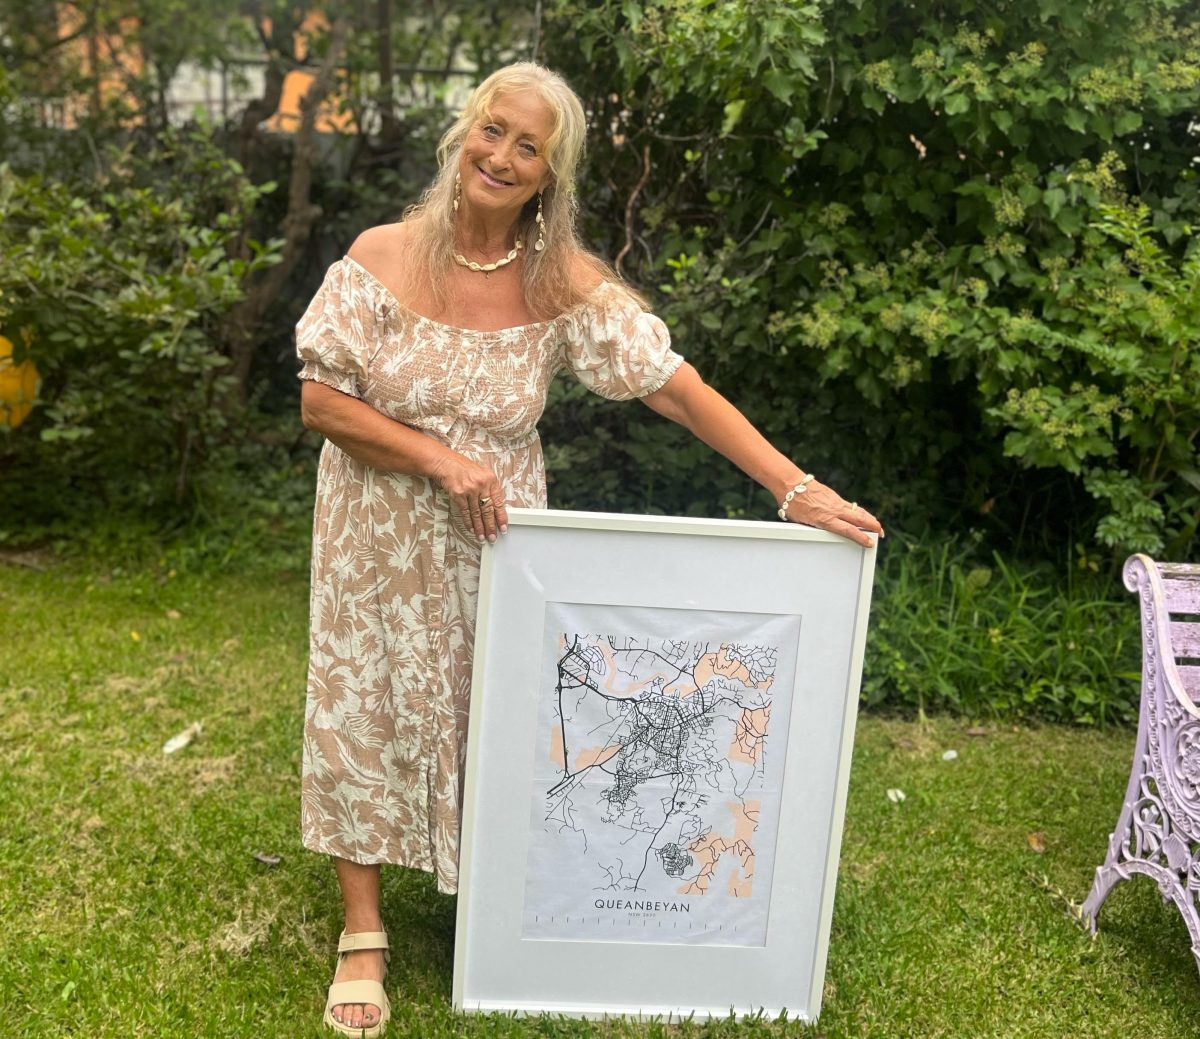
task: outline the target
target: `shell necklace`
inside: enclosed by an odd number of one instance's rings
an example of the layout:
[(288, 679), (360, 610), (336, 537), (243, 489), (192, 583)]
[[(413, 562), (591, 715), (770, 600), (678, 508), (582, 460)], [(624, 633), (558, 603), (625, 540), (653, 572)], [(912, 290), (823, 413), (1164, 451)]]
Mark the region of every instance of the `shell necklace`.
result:
[(523, 240), (518, 237), (515, 242), (514, 248), (504, 257), (491, 263), (481, 264), (475, 261), (468, 260), (460, 253), (454, 254), (454, 259), (457, 264), (476, 272), (483, 272), (486, 278), (493, 271), (503, 267), (514, 261), (523, 248)]

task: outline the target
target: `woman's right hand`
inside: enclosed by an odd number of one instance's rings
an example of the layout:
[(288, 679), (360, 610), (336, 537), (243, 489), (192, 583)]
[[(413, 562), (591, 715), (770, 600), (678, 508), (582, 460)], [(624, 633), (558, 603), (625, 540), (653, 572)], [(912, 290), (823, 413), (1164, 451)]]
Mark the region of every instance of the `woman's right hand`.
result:
[(804, 487), (804, 492), (795, 495), (792, 501), (779, 504), (787, 520), (830, 531), (868, 548), (875, 544), (871, 534), (883, 536), (884, 530), (879, 520), (855, 502), (848, 502), (832, 488), (811, 477), (793, 480), (792, 487)]
[(463, 525), (480, 539), (495, 542), (498, 533), (507, 532), (508, 518), (501, 484), (493, 471), (453, 451), (448, 451), (432, 473), (432, 478), (449, 495), (461, 517)]

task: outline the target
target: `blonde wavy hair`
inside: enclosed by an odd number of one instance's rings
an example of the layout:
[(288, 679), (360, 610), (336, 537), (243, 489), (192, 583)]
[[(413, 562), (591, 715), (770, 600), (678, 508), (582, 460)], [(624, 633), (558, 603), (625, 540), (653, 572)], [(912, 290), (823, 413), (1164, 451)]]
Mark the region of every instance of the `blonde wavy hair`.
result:
[(489, 118), (491, 107), (500, 96), (532, 90), (550, 108), (554, 128), (543, 148), (552, 179), (542, 195), (546, 247), (540, 252), (535, 251), (537, 195), (526, 203), (518, 219), (516, 234), (527, 244), (522, 255), (522, 289), (527, 307), (537, 319), (550, 319), (586, 299), (594, 275), (602, 280), (620, 281), (609, 265), (583, 248), (576, 231), (577, 209), (576, 176), (586, 145), (586, 117), (579, 98), (560, 75), (534, 62), (517, 62), (491, 73), (472, 93), (458, 118), (443, 135), (437, 150), (439, 171), (420, 199), (403, 214), (410, 233), (405, 236), (406, 268), (413, 274), (420, 288), (429, 291), (440, 309), (449, 303), (448, 276), (454, 265), (455, 242), (454, 183), (464, 142), (472, 127)]

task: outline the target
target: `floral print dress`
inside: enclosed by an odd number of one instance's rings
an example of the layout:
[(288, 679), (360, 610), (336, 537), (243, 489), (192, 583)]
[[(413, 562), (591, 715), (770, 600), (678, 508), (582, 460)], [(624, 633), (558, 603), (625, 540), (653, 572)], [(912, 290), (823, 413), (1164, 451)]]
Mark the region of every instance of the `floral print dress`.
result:
[[(459, 520), (446, 493), (426, 478), (372, 468), (326, 441), (319, 461), (311, 574), (310, 652), (302, 770), (302, 837), (306, 848), (361, 863), (396, 863), (432, 872), (442, 892), (457, 891), (457, 869), (478, 579), (481, 545)], [(617, 284), (605, 282), (586, 302), (549, 321), (494, 331), (456, 329), (405, 309), (372, 274), (347, 257), (333, 264), (296, 329), (301, 379), (324, 383), (494, 469), (510, 506), (546, 507), (545, 471), (536, 427), (552, 376), (565, 367), (589, 389), (612, 400), (626, 400), (659, 390), (682, 363), (663, 324)]]

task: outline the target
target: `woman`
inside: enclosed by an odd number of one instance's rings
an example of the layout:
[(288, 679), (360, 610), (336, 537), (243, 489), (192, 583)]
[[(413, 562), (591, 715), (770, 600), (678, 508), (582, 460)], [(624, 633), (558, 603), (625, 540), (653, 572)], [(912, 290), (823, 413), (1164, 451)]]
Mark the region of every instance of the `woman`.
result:
[(379, 913), (379, 864), (398, 863), (434, 872), (441, 892), (457, 890), (458, 834), (480, 546), (506, 532), (506, 505), (546, 506), (544, 470), (535, 427), (551, 376), (565, 366), (591, 390), (616, 400), (639, 398), (657, 412), (682, 424), (774, 493), (786, 519), (823, 527), (868, 546), (880, 523), (780, 455), (672, 349), (665, 326), (576, 238), (574, 182), (585, 135), (583, 107), (560, 76), (526, 62), (499, 70), (481, 84), (439, 146), (440, 173), (402, 223), (370, 229), (333, 265), (297, 328), (304, 422), (327, 437), (320, 464), (313, 550), (311, 648), (302, 799), (304, 845), (333, 856), (345, 906), (345, 926), (325, 1022), (345, 1034), (377, 1036), (389, 1012), (382, 985), (387, 943)]

